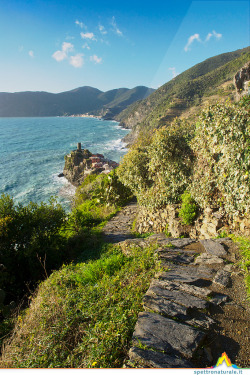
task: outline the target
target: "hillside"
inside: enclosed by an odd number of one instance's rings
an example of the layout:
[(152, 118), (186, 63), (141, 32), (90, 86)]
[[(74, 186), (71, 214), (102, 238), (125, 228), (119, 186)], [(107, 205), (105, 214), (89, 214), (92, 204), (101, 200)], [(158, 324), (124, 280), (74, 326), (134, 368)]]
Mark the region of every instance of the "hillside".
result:
[(51, 116), (74, 115), (88, 113), (99, 115), (106, 114), (108, 108), (112, 108), (112, 110), (115, 114), (119, 113), (136, 100), (144, 99), (155, 90), (142, 86), (136, 87), (132, 89), (124, 88), (111, 90), (104, 92), (92, 87), (84, 86), (73, 90), (56, 94), (45, 92), (34, 92), (0, 93), (0, 117), (36, 117)]
[(133, 129), (132, 133), (129, 134), (128, 139), (133, 139), (135, 135), (141, 127), (148, 128), (159, 128), (170, 123), (176, 117), (187, 117), (191, 118), (200, 111), (200, 108), (207, 102), (212, 102), (222, 98), (226, 98), (231, 97), (235, 90), (232, 79), (239, 68), (250, 59), (250, 46), (243, 49), (219, 55), (208, 59), (203, 62), (198, 64), (184, 72), (162, 86), (147, 98), (131, 105), (115, 117), (124, 127)]

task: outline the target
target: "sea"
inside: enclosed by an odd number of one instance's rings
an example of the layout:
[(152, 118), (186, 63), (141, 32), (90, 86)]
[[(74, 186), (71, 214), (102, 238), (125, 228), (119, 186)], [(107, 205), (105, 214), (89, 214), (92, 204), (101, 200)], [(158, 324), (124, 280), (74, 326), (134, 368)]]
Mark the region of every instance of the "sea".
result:
[(75, 192), (75, 187), (68, 182), (65, 177), (57, 177), (63, 171), (64, 163), (64, 156), (77, 148), (77, 143), (81, 142), (83, 148), (89, 149), (93, 153), (101, 153), (109, 159), (119, 162), (127, 151), (126, 146), (122, 138), (129, 132), (114, 121), (107, 121), (96, 118), (80, 117), (37, 117), (35, 118), (0, 118), (0, 194), (7, 194), (13, 198), (15, 203), (27, 204), (31, 201), (37, 203), (48, 202), (53, 196), (68, 212)]

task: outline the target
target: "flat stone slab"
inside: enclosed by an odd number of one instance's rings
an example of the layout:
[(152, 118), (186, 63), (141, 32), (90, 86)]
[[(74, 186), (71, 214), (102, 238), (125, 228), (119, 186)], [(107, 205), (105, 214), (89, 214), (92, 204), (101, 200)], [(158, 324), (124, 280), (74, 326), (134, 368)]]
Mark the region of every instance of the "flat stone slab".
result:
[(214, 255), (220, 257), (224, 257), (228, 254), (227, 253), (225, 249), (224, 246), (217, 241), (212, 240), (208, 239), (204, 239), (206, 240), (200, 240), (200, 242), (203, 246), (208, 254)]
[(171, 262), (185, 264), (189, 264), (193, 262), (194, 261), (194, 257), (196, 253), (192, 251), (188, 251), (177, 249), (165, 248), (167, 249), (162, 249), (158, 251), (158, 253), (159, 259), (164, 260)]
[(149, 348), (152, 348), (156, 350), (163, 351), (167, 354), (173, 354), (177, 355), (181, 354), (188, 359), (192, 358), (194, 353), (205, 337), (205, 333), (187, 325), (175, 321), (157, 314), (148, 312), (140, 312), (133, 336), (133, 340), (134, 344), (144, 345)]
[(224, 264), (224, 260), (215, 255), (212, 255), (207, 253), (203, 253), (196, 258), (194, 263), (197, 264), (217, 265), (221, 265)]
[(143, 305), (145, 310), (153, 311), (162, 314), (166, 315), (170, 317), (176, 318), (184, 320), (187, 315), (187, 312), (188, 308), (184, 306), (182, 306), (170, 300), (168, 300), (163, 297), (151, 294), (146, 294), (143, 298)]
[(213, 276), (213, 272), (209, 269), (205, 269), (198, 266), (173, 266), (166, 272), (162, 272), (157, 274), (156, 277), (163, 279), (185, 283), (189, 283), (190, 284), (200, 282), (204, 280), (212, 280)]
[(166, 282), (159, 280), (154, 279), (151, 283), (146, 295), (151, 295), (153, 294), (157, 296), (174, 302), (183, 306), (187, 307), (199, 309), (206, 309), (209, 305), (208, 301), (206, 301), (200, 298), (187, 293), (185, 291), (181, 291), (179, 286), (175, 283), (170, 282)]
[(193, 368), (193, 365), (188, 361), (184, 359), (158, 352), (153, 352), (155, 351), (142, 349), (136, 347), (132, 347), (129, 352), (129, 357), (132, 363), (138, 368), (175, 368)]
[(220, 286), (225, 287), (229, 286), (230, 282), (230, 272), (229, 272), (225, 270), (219, 270), (216, 274), (213, 280), (214, 283), (219, 285)]
[(190, 325), (204, 329), (210, 329), (215, 322), (210, 318), (206, 315), (197, 311), (194, 311), (190, 308), (185, 307), (178, 304), (172, 301), (166, 300), (167, 299), (151, 294), (153, 295), (145, 295), (143, 299), (143, 306), (146, 311), (153, 311), (172, 318), (176, 318)]
[(192, 243), (196, 241), (196, 240), (188, 238), (180, 238), (178, 239), (174, 239), (170, 241), (171, 244), (178, 248), (181, 248), (191, 244)]

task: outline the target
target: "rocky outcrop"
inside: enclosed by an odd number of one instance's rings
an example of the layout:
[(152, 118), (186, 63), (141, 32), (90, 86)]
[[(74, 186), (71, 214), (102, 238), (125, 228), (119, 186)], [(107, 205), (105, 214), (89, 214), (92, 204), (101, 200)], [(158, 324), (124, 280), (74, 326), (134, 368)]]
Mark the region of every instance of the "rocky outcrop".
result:
[(237, 72), (234, 78), (234, 83), (236, 87), (236, 99), (239, 100), (242, 96), (250, 94), (250, 61), (249, 61)]
[(103, 154), (92, 154), (89, 150), (85, 149), (81, 150), (81, 143), (78, 143), (77, 150), (73, 150), (70, 154), (65, 156), (65, 164), (63, 172), (63, 176), (67, 178), (69, 182), (78, 187), (84, 180), (87, 175), (91, 174), (108, 173), (119, 165), (116, 162), (105, 158)]

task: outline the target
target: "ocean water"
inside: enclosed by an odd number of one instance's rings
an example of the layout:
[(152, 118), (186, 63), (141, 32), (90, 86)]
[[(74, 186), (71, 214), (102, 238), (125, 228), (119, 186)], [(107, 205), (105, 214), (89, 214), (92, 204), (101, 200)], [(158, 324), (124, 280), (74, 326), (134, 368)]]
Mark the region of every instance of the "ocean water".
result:
[(38, 203), (42, 202), (48, 202), (51, 196), (57, 197), (57, 201), (63, 205), (65, 209), (69, 209), (72, 197), (76, 189), (64, 178), (59, 178), (58, 174), (63, 171), (64, 163), (64, 156), (77, 147), (78, 142), (82, 142), (82, 148), (87, 148), (93, 153), (101, 153), (110, 159), (119, 162), (122, 157), (126, 152), (125, 144), (120, 140), (129, 132), (125, 129), (121, 128), (117, 122), (111, 121), (105, 121), (93, 118), (67, 117), (51, 117), (47, 118), (0, 118), (0, 194), (4, 193), (13, 197), (16, 203), (28, 204), (31, 201)]

